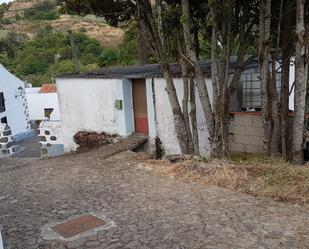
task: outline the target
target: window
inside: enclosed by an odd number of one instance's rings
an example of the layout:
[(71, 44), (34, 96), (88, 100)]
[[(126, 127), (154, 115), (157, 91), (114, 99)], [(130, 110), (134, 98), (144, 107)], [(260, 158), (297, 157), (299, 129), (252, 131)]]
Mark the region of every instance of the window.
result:
[(7, 117), (3, 117), (2, 119), (1, 117), (1, 123), (7, 124)]
[(5, 101), (3, 92), (0, 92), (0, 112), (4, 112), (5, 110)]
[[(242, 97), (241, 109), (253, 109), (260, 110), (261, 108), (261, 85), (260, 74), (258, 70), (259, 69), (249, 69), (242, 74), (240, 81), (242, 92), (241, 90)], [(280, 97), (281, 85), (281, 72), (277, 70), (276, 75), (276, 85), (278, 97)]]
[(49, 119), (50, 119), (50, 117), (54, 109), (52, 108), (45, 108), (44, 111), (44, 116)]
[(261, 106), (261, 83), (259, 77), (259, 73), (252, 70), (249, 70), (242, 74), (240, 82), (242, 87), (242, 108), (253, 108), (253, 109), (262, 107)]

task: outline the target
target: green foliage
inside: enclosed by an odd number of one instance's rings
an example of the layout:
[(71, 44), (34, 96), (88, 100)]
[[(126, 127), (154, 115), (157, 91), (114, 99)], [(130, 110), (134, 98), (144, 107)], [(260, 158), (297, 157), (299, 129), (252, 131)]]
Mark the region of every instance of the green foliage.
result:
[(138, 30), (136, 22), (132, 22), (128, 27), (128, 28), (125, 33), (123, 42), (122, 43), (118, 49), (108, 48), (104, 49), (99, 58), (99, 65), (102, 66), (108, 66), (121, 65), (123, 66), (136, 64), (138, 61), (138, 50), (137, 46), (138, 40), (137, 42), (138, 36)]
[[(39, 85), (46, 82), (51, 81), (51, 77), (56, 75), (74, 72), (74, 64), (72, 60), (72, 51), (68, 37), (66, 34), (59, 32), (50, 32), (49, 26), (48, 28), (39, 31), (36, 38), (32, 40), (22, 41), (19, 45), (14, 47), (14, 55), (11, 59), (8, 55), (6, 48), (0, 48), (0, 62), (7, 66), (16, 74), (20, 77), (27, 80), (35, 85)], [(75, 33), (74, 38), (75, 44), (78, 48), (81, 65), (82, 70), (97, 67), (100, 55), (102, 54), (104, 50), (100, 43), (94, 39), (88, 37), (82, 33)]]
[(12, 21), (11, 20), (6, 18), (2, 18), (1, 20), (0, 18), (0, 24), (7, 25), (12, 23)]
[[(31, 39), (24, 37), (15, 33), (4, 31), (0, 33), (0, 62), (13, 73), (36, 86), (46, 83), (50, 83), (54, 76), (74, 72), (75, 68), (72, 58), (72, 49), (68, 34), (61, 32), (55, 32), (51, 25), (47, 25), (38, 29), (35, 38)], [(95, 70), (100, 66), (112, 66), (131, 65), (137, 63), (137, 53), (138, 29), (135, 22), (131, 22), (126, 30), (123, 41), (119, 48), (105, 48), (96, 40), (88, 37), (84, 32), (74, 33), (73, 36), (78, 58), (79, 59), (81, 71)], [(34, 8), (40, 11), (46, 10), (51, 11), (53, 5), (45, 4)], [(37, 18), (32, 16), (31, 18)]]
[(20, 42), (24, 40), (25, 39), (25, 35), (18, 34), (5, 30), (0, 30), (0, 51), (3, 51), (9, 58), (13, 58), (15, 55), (16, 50), (18, 47)]
[(75, 68), (74, 64), (72, 60), (66, 59), (67, 60), (62, 60), (62, 61), (53, 65), (52, 66), (52, 74), (55, 75), (60, 75), (73, 72)]
[[(125, 22), (129, 20), (132, 20), (132, 16), (134, 16), (136, 12), (136, 7), (134, 1), (104, 0), (91, 0), (93, 1), (85, 0), (67, 0), (65, 1), (60, 1), (61, 6), (60, 11), (62, 13), (67, 13), (75, 15), (78, 14), (84, 16), (88, 14), (94, 14), (98, 16), (103, 16), (107, 22), (111, 25), (116, 26), (120, 23)], [(109, 13), (115, 13), (112, 15)]]
[(116, 65), (118, 63), (119, 55), (118, 51), (114, 49), (110, 48), (106, 48), (102, 53), (99, 58), (99, 62), (100, 66), (109, 66)]
[(2, 18), (4, 13), (8, 10), (11, 4), (3, 3), (1, 4), (0, 5), (0, 18)]
[(30, 20), (54, 20), (59, 18), (59, 14), (57, 10), (55, 9), (56, 5), (55, 2), (46, 0), (48, 1), (44, 1), (36, 5), (32, 8), (25, 10), (24, 14), (24, 18)]
[(45, 12), (46, 11), (37, 11), (33, 9), (28, 9), (30, 10), (26, 10), (24, 15), (25, 19), (34, 20), (54, 20), (59, 18), (59, 15), (57, 11), (53, 10)]
[(138, 60), (138, 40), (137, 40), (139, 36), (138, 33), (138, 28), (136, 22), (132, 22), (129, 26), (125, 33), (123, 42), (122, 43), (119, 49), (119, 63), (122, 65), (130, 65), (137, 64)]

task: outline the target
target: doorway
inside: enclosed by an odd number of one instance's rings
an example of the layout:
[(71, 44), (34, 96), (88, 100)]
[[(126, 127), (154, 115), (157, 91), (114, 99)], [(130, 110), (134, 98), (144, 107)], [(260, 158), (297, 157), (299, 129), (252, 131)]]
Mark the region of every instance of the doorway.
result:
[(133, 105), (134, 115), (135, 131), (141, 133), (148, 134), (149, 132), (148, 120), (147, 105), (146, 84), (145, 79), (135, 79), (133, 80), (132, 81), (132, 85)]

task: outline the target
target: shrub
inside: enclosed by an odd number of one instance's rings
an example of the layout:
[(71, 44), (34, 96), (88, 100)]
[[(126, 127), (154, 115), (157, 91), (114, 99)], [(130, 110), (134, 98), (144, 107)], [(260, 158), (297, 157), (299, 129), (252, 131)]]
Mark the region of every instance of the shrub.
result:
[(110, 66), (118, 64), (119, 55), (118, 50), (110, 48), (106, 48), (102, 53), (99, 58), (99, 65), (102, 66)]
[(39, 3), (32, 8), (24, 11), (24, 17), (25, 19), (34, 20), (54, 20), (59, 18), (59, 15), (57, 11), (55, 10), (56, 4), (54, 1), (47, 1), (49, 0)]

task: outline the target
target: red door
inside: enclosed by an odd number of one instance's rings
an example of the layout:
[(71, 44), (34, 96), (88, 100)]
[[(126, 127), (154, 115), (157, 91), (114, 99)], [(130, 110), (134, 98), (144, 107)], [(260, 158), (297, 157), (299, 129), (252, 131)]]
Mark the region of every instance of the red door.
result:
[(133, 102), (134, 113), (135, 131), (141, 133), (148, 134), (149, 132), (148, 124), (147, 105), (146, 88), (146, 84), (144, 79), (137, 79), (132, 81)]

